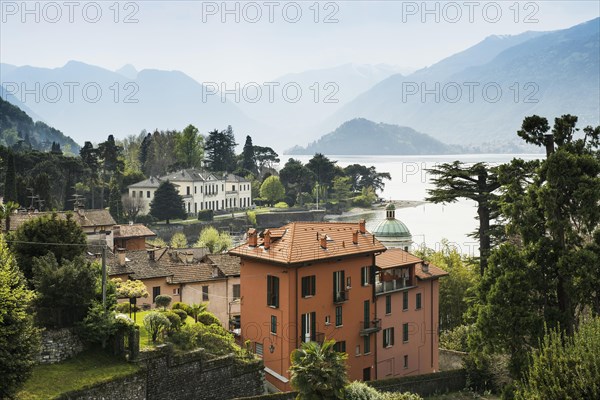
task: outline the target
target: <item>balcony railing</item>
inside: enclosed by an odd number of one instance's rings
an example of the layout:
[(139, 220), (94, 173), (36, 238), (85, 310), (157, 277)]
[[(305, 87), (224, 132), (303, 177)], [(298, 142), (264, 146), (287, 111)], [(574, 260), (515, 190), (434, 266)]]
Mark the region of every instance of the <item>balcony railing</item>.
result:
[(335, 304), (338, 304), (343, 303), (349, 300), (349, 291), (347, 290), (344, 290), (340, 291), (335, 291), (333, 295), (333, 300)]
[(299, 345), (303, 342), (308, 342), (312, 341), (316, 342), (322, 345), (325, 339), (325, 333), (320, 332), (316, 332), (315, 334), (310, 337), (307, 336), (309, 335), (304, 335), (300, 336), (300, 338)]
[(375, 290), (376, 294), (391, 292), (398, 290), (410, 288), (414, 286), (409, 278), (399, 278), (397, 279), (389, 280), (381, 282), (377, 281), (375, 285)]
[(381, 319), (373, 319), (375, 320), (365, 321), (361, 321), (360, 324), (361, 329), (360, 330), (360, 335), (363, 336), (367, 336), (373, 333), (377, 332), (381, 330)]

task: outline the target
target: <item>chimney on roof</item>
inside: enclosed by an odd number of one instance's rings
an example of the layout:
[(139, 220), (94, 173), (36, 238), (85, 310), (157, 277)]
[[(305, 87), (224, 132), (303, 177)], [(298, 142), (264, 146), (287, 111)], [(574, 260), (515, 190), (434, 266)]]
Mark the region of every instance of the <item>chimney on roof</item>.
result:
[(212, 269), (212, 278), (217, 278), (219, 275), (219, 268), (217, 266), (213, 266)]
[(355, 230), (352, 235), (352, 243), (356, 245), (358, 244), (358, 239), (359, 231), (357, 230)]
[(270, 248), (271, 241), (269, 228), (268, 230), (267, 228), (263, 233), (264, 237), (264, 249), (266, 250)]
[(422, 270), (424, 273), (428, 273), (429, 271), (429, 262), (427, 261), (423, 261), (422, 266)]
[(117, 261), (119, 266), (125, 266), (126, 260), (125, 249), (121, 248), (117, 248)]
[(258, 237), (256, 229), (252, 228), (251, 227), (248, 231), (247, 236), (248, 234), (248, 240), (247, 242), (249, 247), (256, 247), (257, 245)]
[(190, 264), (193, 263), (194, 257), (194, 255), (192, 251), (187, 251), (186, 254), (186, 263)]
[(359, 220), (359, 230), (361, 234), (365, 234), (366, 232), (366, 223), (364, 219), (360, 219), (362, 220)]
[(323, 249), (327, 249), (327, 235), (322, 235), (320, 239), (320, 245)]

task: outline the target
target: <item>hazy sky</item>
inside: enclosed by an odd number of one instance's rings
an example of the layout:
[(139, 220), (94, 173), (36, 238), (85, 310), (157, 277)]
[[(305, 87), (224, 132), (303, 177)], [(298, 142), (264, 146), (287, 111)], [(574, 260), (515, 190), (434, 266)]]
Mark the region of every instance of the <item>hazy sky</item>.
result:
[(183, 71), (199, 81), (228, 82), (265, 82), (287, 73), (334, 66), (346, 63), (383, 64), (420, 68), (473, 45), (492, 34), (516, 34), (530, 30), (543, 31), (565, 28), (598, 17), (600, 13), (600, 1), (502, 1), (490, 2), (468, 1), (446, 2), (374, 1), (290, 2), (268, 1), (247, 2), (147, 1), (117, 2), (112, 1), (30, 2), (0, 0), (0, 61), (8, 64), (60, 67), (70, 60), (77, 60), (114, 70), (130, 62), (138, 69), (151, 68)]

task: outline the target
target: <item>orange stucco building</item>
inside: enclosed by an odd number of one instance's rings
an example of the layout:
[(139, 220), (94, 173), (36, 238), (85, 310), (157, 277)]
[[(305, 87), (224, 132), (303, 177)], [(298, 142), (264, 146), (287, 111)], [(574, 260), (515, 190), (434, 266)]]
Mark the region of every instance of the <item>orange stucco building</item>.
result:
[[(263, 358), (267, 380), (280, 390), (290, 390), (289, 377), (290, 353), (305, 341), (319, 341), (335, 338), (337, 350), (348, 352), (348, 371), (350, 380), (370, 380), (404, 374), (404, 368), (398, 374), (395, 368), (389, 368), (399, 356), (403, 360), (407, 349), (388, 342), (383, 346), (383, 327), (392, 327), (400, 333), (400, 321), (425, 316), (425, 309), (406, 314), (402, 320), (400, 313), (385, 314), (385, 296), (377, 294), (377, 279), (382, 280), (384, 276), (377, 266), (377, 260), (387, 249), (372, 235), (366, 231), (364, 220), (357, 223), (332, 223), (294, 222), (277, 229), (268, 229), (260, 234), (253, 229), (249, 230), (247, 242), (231, 250), (230, 254), (240, 257), (241, 295), (241, 339), (251, 341), (256, 353)], [(429, 353), (417, 349), (408, 352), (409, 357), (426, 357)], [(412, 264), (414, 284), (419, 282), (416, 262)], [(434, 325), (427, 325), (437, 330), (437, 308), (433, 308)], [(416, 372), (421, 373), (437, 370), (437, 351), (435, 351), (435, 367)], [(420, 288), (423, 309), (429, 304), (423, 301), (426, 292)], [(393, 303), (397, 302), (399, 290), (393, 294)], [(418, 343), (409, 339), (408, 344)], [(385, 267), (395, 265), (386, 262)], [(389, 330), (385, 340), (389, 341)], [(383, 362), (378, 361), (383, 354)]]

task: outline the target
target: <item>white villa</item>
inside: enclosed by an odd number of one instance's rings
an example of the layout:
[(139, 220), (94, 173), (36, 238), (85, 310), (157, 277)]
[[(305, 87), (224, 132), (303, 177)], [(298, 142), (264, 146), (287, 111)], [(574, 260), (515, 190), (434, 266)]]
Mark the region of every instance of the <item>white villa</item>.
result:
[(224, 210), (241, 209), (250, 207), (252, 203), (251, 192), (251, 183), (244, 178), (231, 174), (219, 174), (193, 169), (185, 169), (159, 177), (151, 177), (145, 180), (128, 186), (128, 196), (140, 205), (140, 214), (148, 214), (150, 207), (150, 203), (154, 197), (154, 192), (163, 181), (169, 181), (177, 187), (180, 195), (184, 198), (186, 211), (190, 214), (196, 214), (200, 211), (209, 209), (215, 211)]

